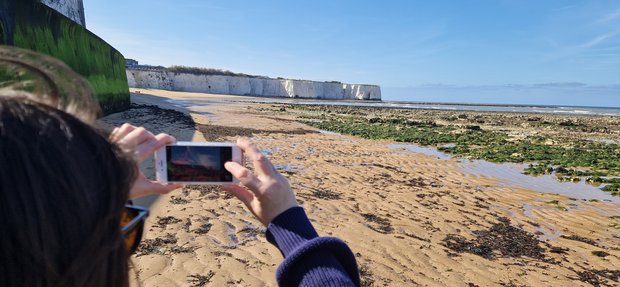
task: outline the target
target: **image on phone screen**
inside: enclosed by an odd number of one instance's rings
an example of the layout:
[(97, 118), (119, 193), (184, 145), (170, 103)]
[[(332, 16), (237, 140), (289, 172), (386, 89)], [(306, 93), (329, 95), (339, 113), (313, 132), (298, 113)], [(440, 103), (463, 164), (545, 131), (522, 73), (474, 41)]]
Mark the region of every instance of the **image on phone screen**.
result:
[(166, 146), (167, 169), (168, 181), (177, 182), (232, 182), (233, 176), (224, 167), (225, 163), (232, 160), (232, 147), (202, 146)]

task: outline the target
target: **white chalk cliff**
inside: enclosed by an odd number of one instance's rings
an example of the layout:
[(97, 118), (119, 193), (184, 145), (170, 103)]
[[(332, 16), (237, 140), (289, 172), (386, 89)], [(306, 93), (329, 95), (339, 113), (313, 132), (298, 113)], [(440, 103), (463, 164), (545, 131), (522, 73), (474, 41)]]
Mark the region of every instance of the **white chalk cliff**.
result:
[(127, 68), (127, 76), (129, 87), (136, 88), (146, 88), (190, 92), (237, 95), (273, 97), (282, 97), (312, 99), (345, 100), (381, 100), (381, 94), (380, 87), (376, 85), (347, 84), (335, 82), (321, 82), (302, 80), (278, 79), (243, 76), (213, 75), (199, 75), (187, 73), (178, 73), (162, 70), (158, 71)]
[(41, 4), (42, 3), (55, 10), (61, 13), (75, 22), (85, 27), (85, 15), (84, 11), (83, 0), (41, 0)]

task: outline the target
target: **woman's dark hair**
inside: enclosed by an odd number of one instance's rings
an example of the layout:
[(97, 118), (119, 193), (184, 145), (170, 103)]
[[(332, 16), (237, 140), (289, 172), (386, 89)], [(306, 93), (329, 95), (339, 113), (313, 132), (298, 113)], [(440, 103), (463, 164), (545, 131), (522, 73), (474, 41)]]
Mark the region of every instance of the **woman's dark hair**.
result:
[(122, 240), (120, 222), (123, 209), (136, 174), (134, 163), (97, 131), (73, 116), (49, 106), (13, 97), (0, 97), (0, 286), (128, 286), (128, 255)]

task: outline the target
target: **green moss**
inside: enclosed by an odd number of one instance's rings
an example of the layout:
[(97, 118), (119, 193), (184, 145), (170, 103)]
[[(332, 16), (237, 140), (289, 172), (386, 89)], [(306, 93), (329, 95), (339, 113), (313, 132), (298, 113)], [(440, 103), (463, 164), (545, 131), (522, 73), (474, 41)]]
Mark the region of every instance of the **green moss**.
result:
[(12, 39), (15, 46), (28, 49), (50, 55), (63, 61), (75, 71), (86, 78), (94, 89), (104, 112), (109, 113), (129, 108), (129, 90), (125, 70), (125, 59), (120, 53), (104, 41), (81, 26), (71, 21), (55, 11), (41, 4), (15, 1), (14, 30)]
[(553, 167), (536, 164), (528, 164), (530, 165), (526, 168), (525, 168), (523, 173), (529, 175), (537, 175), (550, 174), (554, 171)]
[(590, 183), (595, 183), (602, 184), (600, 183), (611, 184), (620, 184), (620, 178), (603, 178), (598, 176), (594, 176), (587, 179), (586, 181)]
[(557, 200), (552, 200), (544, 203), (550, 204), (554, 204), (555, 205), (559, 204), (559, 201)]
[[(505, 132), (486, 130), (478, 126), (441, 125), (434, 122), (419, 121), (397, 116), (381, 117), (373, 116), (368, 118), (367, 110), (357, 109), (344, 110), (340, 108), (323, 107), (319, 108), (295, 105), (290, 105), (292, 109), (315, 111), (320, 110), (320, 114), (311, 115), (305, 114), (303, 122), (319, 129), (358, 136), (370, 139), (387, 139), (435, 147), (440, 151), (463, 157), (486, 160), (497, 163), (531, 163), (523, 172), (529, 175), (556, 174), (560, 180), (578, 182), (583, 177), (591, 177), (591, 182), (605, 182), (616, 183), (619, 179), (610, 178), (600, 179), (605, 176), (620, 176), (620, 145), (616, 144), (576, 140), (553, 145), (549, 136), (532, 136), (516, 139), (512, 138)], [(620, 187), (616, 185), (607, 186), (608, 191), (618, 192)], [(572, 123), (563, 122), (558, 126), (573, 127)], [(453, 120), (467, 119), (467, 115), (459, 115)]]
[(607, 185), (600, 189), (604, 190), (602, 191), (615, 192), (619, 192), (620, 190), (620, 184), (609, 184), (611, 185)]

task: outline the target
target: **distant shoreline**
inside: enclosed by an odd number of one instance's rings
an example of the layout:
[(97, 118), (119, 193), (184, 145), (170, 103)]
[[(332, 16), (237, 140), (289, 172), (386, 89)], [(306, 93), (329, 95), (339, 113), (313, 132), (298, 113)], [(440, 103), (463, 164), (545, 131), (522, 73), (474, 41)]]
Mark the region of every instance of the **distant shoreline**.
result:
[(448, 102), (427, 102), (405, 101), (393, 101), (385, 100), (381, 102), (399, 103), (420, 104), (450, 105), (473, 106), (481, 106), (504, 107), (529, 107), (534, 108), (538, 107), (543, 108), (559, 108), (563, 107), (570, 108), (583, 108), (606, 109), (616, 109), (620, 110), (620, 105), (619, 107), (597, 106), (584, 106), (562, 105), (547, 105), (525, 104), (503, 104), (481, 103), (470, 103)]

